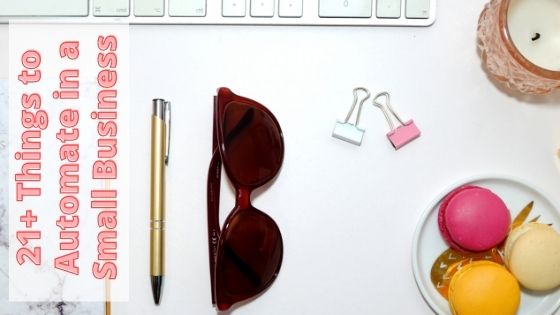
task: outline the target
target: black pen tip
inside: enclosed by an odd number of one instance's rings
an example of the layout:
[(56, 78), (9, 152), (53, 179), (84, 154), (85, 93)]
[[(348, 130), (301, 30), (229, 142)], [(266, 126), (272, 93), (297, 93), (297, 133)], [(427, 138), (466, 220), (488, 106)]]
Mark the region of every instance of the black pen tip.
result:
[(156, 305), (159, 305), (160, 301), (161, 291), (161, 289), (163, 278), (162, 276), (151, 276), (151, 280), (152, 290), (154, 301)]

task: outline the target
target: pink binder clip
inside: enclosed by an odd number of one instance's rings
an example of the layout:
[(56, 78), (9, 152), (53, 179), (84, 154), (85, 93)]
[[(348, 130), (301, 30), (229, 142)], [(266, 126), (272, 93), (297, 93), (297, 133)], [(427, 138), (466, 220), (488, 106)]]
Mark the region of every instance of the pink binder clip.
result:
[[(390, 103), (390, 96), (388, 92), (381, 92), (375, 96), (373, 100), (373, 104), (381, 109), (389, 124), (391, 131), (387, 135), (388, 139), (396, 150), (400, 149), (400, 148), (419, 137), (420, 137), (421, 133), (417, 127), (412, 119), (405, 122), (400, 118), (398, 114), (394, 111)], [(381, 104), (377, 102), (377, 99), (384, 96), (386, 99), (386, 108)], [(389, 113), (396, 118), (401, 125), (395, 128), (393, 121), (390, 116)]]

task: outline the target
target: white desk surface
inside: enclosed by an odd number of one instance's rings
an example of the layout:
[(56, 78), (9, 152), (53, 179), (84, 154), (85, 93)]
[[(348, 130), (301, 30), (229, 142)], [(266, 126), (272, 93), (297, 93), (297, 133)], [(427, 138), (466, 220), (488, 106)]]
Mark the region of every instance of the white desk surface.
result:
[[(478, 17), (486, 1), (439, 1), (436, 24), (428, 28), (161, 26), (131, 26), (132, 130), (133, 196), (131, 215), (131, 291), (129, 303), (115, 303), (114, 314), (216, 314), (211, 305), (206, 232), (206, 175), (211, 154), (212, 98), (217, 87), (228, 86), (236, 93), (255, 99), (270, 108), (282, 125), (285, 137), (286, 153), (282, 170), (274, 183), (254, 198), (254, 205), (276, 219), (284, 238), (284, 259), (279, 277), (264, 295), (232, 311), (235, 315), (316, 314), (326, 315), (353, 314), (433, 314), (416, 287), (411, 268), (411, 243), (414, 230), (421, 213), (441, 191), (460, 179), (480, 174), (495, 173), (519, 177), (544, 188), (549, 195), (557, 196), (560, 180), (554, 156), (560, 145), (560, 93), (538, 98), (520, 96), (492, 83), (483, 69), (476, 48), (476, 32)], [(172, 153), (168, 174), (167, 274), (161, 306), (153, 305), (148, 274), (149, 129), (150, 99), (161, 96), (174, 102)], [(381, 112), (369, 104), (363, 109), (361, 125), (366, 131), (362, 146), (354, 146), (330, 137), (335, 120), (344, 118), (352, 100), (352, 87), (365, 86), (373, 91), (391, 91), (393, 104), (402, 116), (413, 118), (422, 131), (422, 138), (395, 152), (385, 137), (388, 126)], [(222, 190), (222, 218), (232, 208), (233, 192), (226, 188)], [(1, 26), (0, 51), (6, 55), (7, 27)], [(0, 77), (7, 72), (5, 63), (0, 69)]]

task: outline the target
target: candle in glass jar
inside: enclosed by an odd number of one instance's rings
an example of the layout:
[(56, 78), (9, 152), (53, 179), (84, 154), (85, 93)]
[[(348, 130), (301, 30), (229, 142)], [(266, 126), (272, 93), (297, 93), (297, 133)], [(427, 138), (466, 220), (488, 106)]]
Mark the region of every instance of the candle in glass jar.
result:
[(510, 0), (509, 8), (507, 14), (507, 27), (511, 40), (520, 54), (528, 61), (541, 68), (552, 71), (560, 71), (560, 0)]

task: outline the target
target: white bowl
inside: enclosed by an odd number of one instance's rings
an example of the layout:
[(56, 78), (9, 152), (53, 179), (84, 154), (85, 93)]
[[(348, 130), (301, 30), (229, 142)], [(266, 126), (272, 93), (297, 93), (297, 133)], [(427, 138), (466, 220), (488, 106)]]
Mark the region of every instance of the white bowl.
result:
[[(528, 220), (540, 214), (539, 222), (546, 223), (552, 223), (557, 231), (560, 226), (560, 214), (556, 205), (539, 190), (516, 179), (498, 176), (472, 178), (458, 183), (442, 192), (427, 208), (422, 215), (415, 232), (412, 247), (412, 262), (414, 276), (418, 287), (425, 300), (437, 314), (446, 315), (451, 314), (447, 301), (440, 295), (431, 282), (430, 275), (432, 265), (436, 259), (448, 246), (440, 235), (437, 220), (439, 206), (442, 199), (451, 191), (457, 187), (467, 184), (481, 186), (491, 190), (503, 199), (510, 210), (513, 219), (530, 201), (534, 201), (534, 206)], [(560, 305), (560, 288), (550, 292), (538, 294), (522, 290), (521, 303), (517, 315), (551, 315)]]

